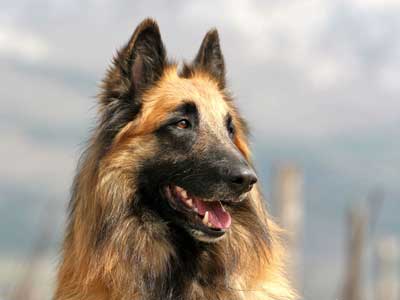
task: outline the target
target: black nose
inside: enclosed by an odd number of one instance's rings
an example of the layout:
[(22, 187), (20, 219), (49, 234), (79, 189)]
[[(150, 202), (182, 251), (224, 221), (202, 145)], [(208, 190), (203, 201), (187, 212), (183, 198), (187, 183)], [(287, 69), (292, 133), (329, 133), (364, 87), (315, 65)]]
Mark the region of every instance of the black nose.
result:
[(248, 167), (242, 166), (231, 170), (230, 176), (230, 180), (233, 187), (240, 192), (246, 192), (250, 190), (251, 190), (252, 186), (257, 182), (257, 177), (253, 170), (252, 170)]

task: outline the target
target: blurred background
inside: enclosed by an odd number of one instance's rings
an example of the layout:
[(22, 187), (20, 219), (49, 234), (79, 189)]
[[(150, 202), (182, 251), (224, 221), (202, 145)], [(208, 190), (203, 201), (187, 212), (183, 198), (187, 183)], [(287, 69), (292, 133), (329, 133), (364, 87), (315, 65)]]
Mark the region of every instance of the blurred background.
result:
[(155, 1), (2, 0), (0, 4), (0, 131), (2, 143), (0, 150), (0, 299), (50, 299), (55, 279), (70, 187), (76, 163), (95, 120), (95, 108), (98, 85), (115, 51), (128, 40), (136, 25), (148, 15), (158, 20), (170, 57), (177, 59), (191, 59), (195, 54), (206, 31), (214, 26), (218, 28), (227, 66), (230, 85), (239, 107), (252, 127), (252, 146), (262, 185), (272, 214), (290, 233), (287, 241), (292, 260), (290, 273), (304, 298), (309, 300), (332, 299), (363, 299), (400, 300), (399, 277), (400, 189), (400, 0), (275, 1), (247, 0)]

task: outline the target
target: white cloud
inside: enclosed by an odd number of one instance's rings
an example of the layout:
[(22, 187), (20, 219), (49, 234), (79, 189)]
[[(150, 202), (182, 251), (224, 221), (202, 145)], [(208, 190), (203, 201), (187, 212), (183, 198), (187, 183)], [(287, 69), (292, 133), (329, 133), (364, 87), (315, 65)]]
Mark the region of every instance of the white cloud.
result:
[[(224, 0), (216, 3), (212, 1), (203, 1), (188, 5), (182, 10), (186, 22), (196, 25), (204, 22), (217, 24), (222, 26), (221, 34), (225, 49), (231, 56), (235, 56), (241, 70), (254, 68), (257, 70), (247, 72), (254, 77), (247, 77), (231, 72), (236, 80), (236, 88), (245, 102), (243, 106), (248, 116), (260, 134), (283, 136), (290, 138), (312, 138), (333, 135), (348, 134), (393, 124), (400, 118), (400, 101), (396, 101), (398, 90), (397, 76), (400, 72), (396, 56), (390, 53), (398, 53), (397, 48), (392, 41), (397, 39), (400, 30), (390, 22), (386, 22), (390, 16), (382, 13), (382, 8), (386, 14), (397, 6), (395, 1), (389, 1), (388, 6), (380, 5), (380, 1), (369, 0), (367, 4), (369, 10), (361, 6), (358, 0), (342, 2), (316, 1), (281, 1), (277, 3), (239, 0), (233, 1)], [(381, 69), (388, 61), (391, 66)], [(387, 49), (381, 48), (387, 42)]]
[(336, 88), (338, 84), (340, 84), (347, 81), (348, 82), (356, 80), (360, 74), (358, 72), (358, 66), (356, 65), (350, 66), (350, 62), (345, 63), (344, 61), (339, 60), (334, 57), (326, 55), (320, 56), (316, 54), (313, 58), (313, 62), (309, 64), (308, 70), (305, 75), (313, 89), (320, 90), (324, 90)]
[[(3, 66), (0, 69), (0, 76), (4, 88), (1, 92), (0, 108), (3, 114), (14, 117), (18, 119), (24, 119), (43, 124), (48, 124), (48, 126), (58, 126), (67, 127), (77, 123), (80, 124), (92, 116), (90, 108), (94, 106), (95, 100), (87, 95), (82, 95), (79, 90), (63, 85), (63, 83), (43, 75), (39, 72), (33, 74), (23, 70), (16, 70), (11, 66)], [(93, 95), (97, 92), (94, 90)]]
[[(382, 69), (381, 69), (379, 74), (378, 75), (379, 83), (383, 89), (387, 90), (391, 92), (400, 93), (400, 65), (399, 61), (395, 61), (397, 62), (391, 62), (387, 65), (382, 66)], [(400, 103), (400, 100), (396, 100), (399, 101)]]
[(38, 36), (33, 33), (27, 31), (19, 30), (13, 27), (0, 26), (0, 53), (4, 55), (5, 54), (8, 56), (15, 56), (28, 61), (34, 61), (43, 60), (48, 54), (50, 50), (49, 44), (42, 38)]
[(400, 6), (400, 2), (397, 0), (352, 0), (352, 2), (360, 8), (363, 9), (381, 9), (388, 10), (392, 8), (399, 8)]
[(0, 148), (0, 155), (6, 159), (2, 159), (0, 174), (0, 180), (4, 183), (10, 183), (17, 184), (23, 187), (30, 185), (41, 186), (48, 194), (55, 193), (60, 194), (60, 190), (66, 192), (68, 186), (70, 186), (72, 176), (76, 161), (75, 153), (71, 152), (72, 147), (67, 149), (50, 142), (45, 143), (34, 139), (20, 130), (15, 129), (6, 128), (0, 131), (2, 138), (2, 144), (6, 146)]
[[(317, 137), (352, 130), (356, 131), (391, 124), (399, 118), (400, 102), (394, 100), (398, 92), (397, 75), (400, 71), (395, 54), (398, 49), (395, 44), (399, 30), (389, 15), (382, 14), (382, 7), (373, 0), (367, 0), (369, 10), (362, 8), (358, 0), (342, 2), (318, 1), (287, 1), (271, 2), (236, 0), (226, 0), (218, 1), (206, 0), (194, 2), (183, 2), (178, 5), (160, 6), (151, 11), (160, 24), (168, 49), (173, 49), (172, 56), (181, 54), (198, 46), (201, 36), (208, 27), (218, 26), (223, 44), (223, 51), (227, 54), (229, 75), (234, 89), (245, 102), (246, 116), (265, 133), (272, 133), (289, 137)], [(147, 13), (149, 4), (137, 7), (131, 3), (117, 4), (107, 1), (86, 3), (83, 8), (76, 2), (59, 1), (49, 8), (51, 17), (43, 20), (49, 26), (40, 26), (39, 30), (32, 29), (36, 37), (43, 36), (56, 46), (46, 60), (47, 64), (80, 70), (93, 71), (100, 77), (111, 58), (112, 50), (123, 44), (129, 37), (134, 27)], [(40, 80), (19, 74), (13, 82), (22, 81), (27, 88), (19, 96), (37, 118), (48, 118), (53, 121), (83, 118), (81, 103), (86, 99), (74, 91), (62, 89), (49, 78)], [(37, 95), (45, 99), (79, 99), (75, 104), (48, 100), (46, 109), (35, 109), (35, 105), (30, 103), (28, 94)], [(19, 106), (10, 103), (6, 107), (15, 112)], [(392, 0), (385, 12), (397, 6)], [(56, 31), (49, 24), (59, 21)], [(6, 91), (6, 95), (14, 95), (14, 90)], [(73, 17), (74, 22), (63, 22)], [(97, 92), (94, 86), (92, 96)], [(91, 17), (94, 22), (86, 22)]]
[[(318, 1), (292, 1), (288, 3), (284, 1), (277, 4), (271, 4), (270, 2), (266, 5), (259, 1), (252, 1), (238, 0), (232, 1), (226, 0), (216, 2), (209, 0), (194, 3), (186, 6), (182, 12), (188, 22), (203, 22), (205, 18), (216, 24), (221, 24), (240, 34), (240, 38), (241, 42), (236, 47), (245, 49), (245, 54), (258, 62), (262, 62), (279, 59), (277, 60), (299, 63), (305, 59), (308, 55), (310, 41), (314, 41), (327, 19), (330, 6), (328, 2)], [(199, 15), (204, 16), (204, 18), (199, 19)]]

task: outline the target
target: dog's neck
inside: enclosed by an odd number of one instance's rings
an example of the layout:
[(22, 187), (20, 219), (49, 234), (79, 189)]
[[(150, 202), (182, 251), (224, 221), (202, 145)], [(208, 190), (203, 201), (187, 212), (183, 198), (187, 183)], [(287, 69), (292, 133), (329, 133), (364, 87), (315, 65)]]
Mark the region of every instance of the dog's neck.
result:
[[(236, 270), (235, 259), (232, 259), (228, 265), (224, 259), (221, 259), (221, 250), (226, 251), (221, 244), (213, 243), (205, 243), (197, 241), (183, 229), (176, 225), (169, 225), (170, 230), (169, 241), (174, 251), (165, 263), (168, 265), (167, 270), (157, 274), (158, 262), (149, 269), (149, 273), (142, 274), (142, 282), (139, 293), (141, 294), (143, 299), (161, 300), (184, 299), (239, 299), (233, 287), (233, 280), (232, 275)], [(166, 246), (154, 241), (152, 248), (146, 250), (154, 253)], [(142, 255), (148, 255), (148, 253), (143, 253)]]

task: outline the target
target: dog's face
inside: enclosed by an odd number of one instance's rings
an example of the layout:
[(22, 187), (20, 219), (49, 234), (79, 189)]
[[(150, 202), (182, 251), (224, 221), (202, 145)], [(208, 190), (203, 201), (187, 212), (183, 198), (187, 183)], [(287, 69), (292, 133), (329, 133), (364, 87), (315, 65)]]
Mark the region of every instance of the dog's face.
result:
[[(147, 187), (147, 195), (157, 189), (161, 195), (158, 200), (167, 202), (168, 206), (164, 213), (169, 219), (182, 225), (186, 228), (196, 237), (203, 240), (212, 240), (222, 237), (231, 224), (231, 217), (226, 207), (232, 203), (244, 200), (257, 178), (240, 149), (236, 143), (238, 131), (242, 130), (237, 118), (237, 114), (228, 103), (214, 82), (204, 75), (187, 78), (180, 78), (175, 69), (171, 69), (160, 82), (158, 86), (149, 91), (143, 98), (143, 110), (148, 114), (142, 122), (152, 125), (152, 134), (156, 136), (156, 150), (152, 158), (143, 163), (142, 175), (146, 182), (143, 186)], [(165, 205), (156, 207), (165, 209)]]
[(142, 204), (153, 210), (166, 220), (186, 229), (193, 237), (202, 241), (217, 241), (229, 230), (237, 203), (246, 200), (246, 196), (258, 179), (248, 161), (248, 149), (246, 143), (245, 125), (225, 91), (224, 64), (216, 31), (210, 31), (204, 39), (196, 58), (192, 64), (179, 71), (175, 65), (166, 63), (165, 53), (157, 27), (155, 23), (147, 21), (149, 24), (140, 25), (122, 55), (131, 57), (129, 80), (134, 100), (139, 108), (134, 119), (123, 126), (113, 139), (114, 156), (122, 155), (135, 157), (135, 179)]

